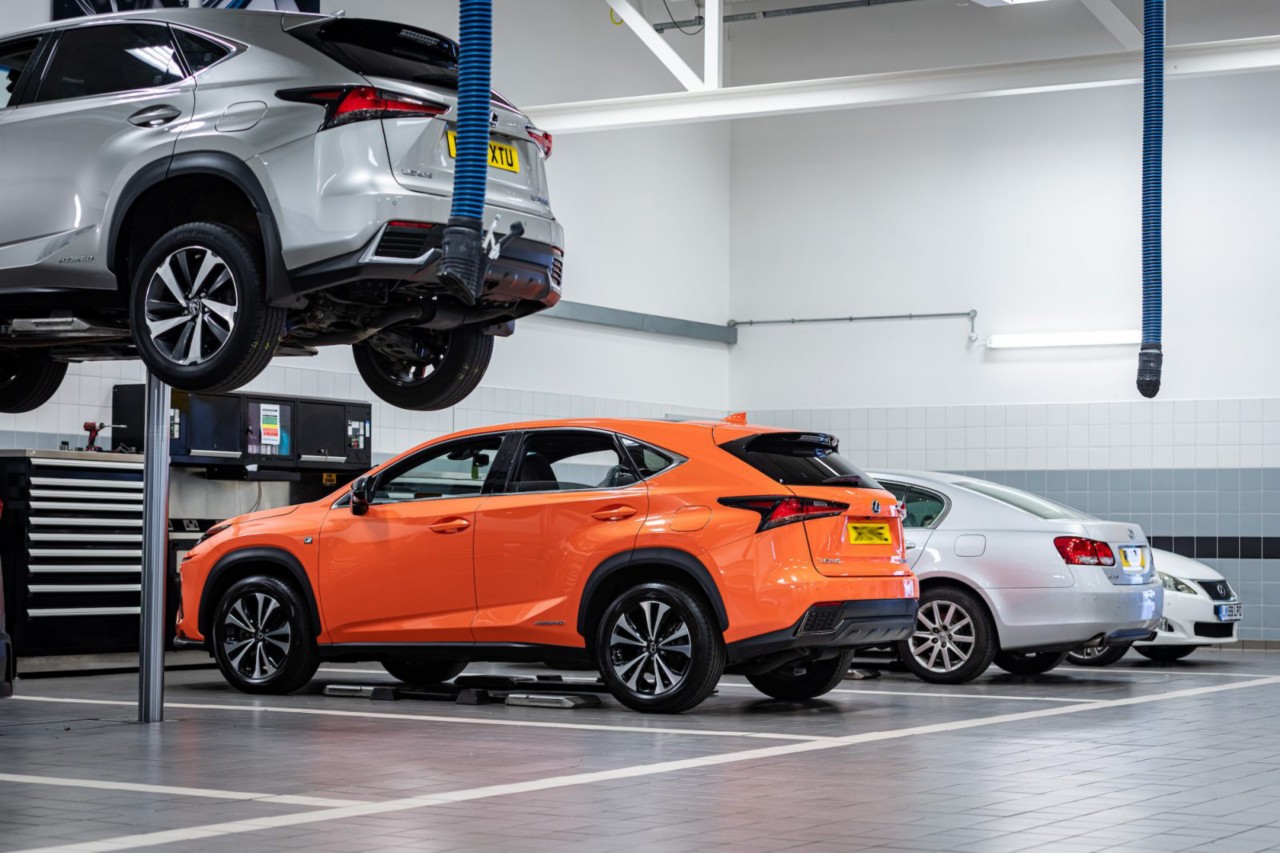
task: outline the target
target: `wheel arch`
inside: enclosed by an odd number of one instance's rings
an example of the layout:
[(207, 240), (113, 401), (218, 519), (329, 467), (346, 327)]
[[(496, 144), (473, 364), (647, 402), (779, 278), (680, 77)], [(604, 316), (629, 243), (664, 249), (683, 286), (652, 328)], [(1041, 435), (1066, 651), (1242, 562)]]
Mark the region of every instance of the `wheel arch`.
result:
[(997, 617), (995, 609), (985, 591), (967, 579), (948, 574), (944, 575), (932, 574), (919, 580), (919, 588), (921, 596), (930, 589), (949, 587), (961, 590), (973, 596), (983, 607), (995, 630), (997, 650), (1004, 648), (1001, 637), (1002, 623)]
[(322, 631), (318, 605), (311, 582), (300, 561), (292, 554), (282, 549), (271, 547), (251, 547), (230, 552), (219, 559), (207, 577), (201, 596), (197, 625), (200, 634), (210, 643), (214, 611), (226, 590), (239, 580), (257, 574), (272, 576), (296, 587), (306, 600), (317, 637)]
[(177, 155), (169, 160), (155, 162), (138, 171), (123, 187), (108, 230), (107, 247), (107, 266), (123, 284), (121, 291), (127, 294), (131, 273), (130, 263), (140, 218), (155, 204), (163, 210), (174, 199), (181, 199), (193, 212), (181, 220), (151, 225), (155, 237), (183, 223), (198, 221), (208, 208), (205, 204), (193, 204), (188, 191), (192, 186), (216, 188), (217, 207), (225, 210), (240, 204), (244, 209), (235, 211), (240, 228), (253, 231), (248, 236), (257, 238), (263, 254), (268, 303), (275, 305), (291, 305), (295, 302), (287, 270), (284, 265), (280, 233), (268, 196), (256, 174), (244, 161), (223, 152), (192, 152)]
[(727, 630), (729, 622), (723, 599), (711, 573), (698, 558), (684, 551), (668, 548), (642, 548), (614, 555), (600, 563), (587, 579), (580, 601), (576, 628), (590, 646), (596, 621), (606, 605), (621, 589), (643, 582), (664, 580), (690, 587), (701, 594), (711, 607), (721, 631)]

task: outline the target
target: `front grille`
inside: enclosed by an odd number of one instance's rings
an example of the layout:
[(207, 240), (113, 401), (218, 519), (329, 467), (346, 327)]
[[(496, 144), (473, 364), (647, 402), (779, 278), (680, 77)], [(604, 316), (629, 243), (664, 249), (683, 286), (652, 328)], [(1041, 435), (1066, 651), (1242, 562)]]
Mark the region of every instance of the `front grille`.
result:
[(1234, 593), (1229, 585), (1226, 581), (1196, 581), (1195, 583), (1201, 587), (1213, 601), (1234, 601), (1235, 597)]
[(553, 284), (557, 287), (561, 285), (563, 270), (563, 259), (556, 257), (553, 259), (551, 271)]
[(813, 607), (809, 610), (802, 623), (799, 634), (813, 634), (830, 633), (836, 630), (842, 618), (843, 605)]
[(1209, 638), (1229, 638), (1233, 636), (1234, 627), (1234, 623), (1198, 622), (1194, 625), (1195, 636)]
[(386, 228), (375, 251), (375, 257), (410, 260), (420, 257), (428, 252), (431, 230), (425, 228), (393, 225)]

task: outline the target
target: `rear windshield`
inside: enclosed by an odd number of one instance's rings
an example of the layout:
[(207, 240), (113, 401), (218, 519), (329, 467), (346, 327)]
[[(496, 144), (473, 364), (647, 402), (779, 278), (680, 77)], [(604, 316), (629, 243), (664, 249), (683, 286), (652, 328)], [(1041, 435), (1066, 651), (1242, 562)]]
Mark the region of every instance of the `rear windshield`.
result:
[(450, 39), (429, 31), (396, 23), (372, 20), (336, 18), (291, 29), (290, 33), (361, 76), (393, 78), (453, 90), (457, 88), (458, 44)]
[(737, 440), (723, 445), (724, 449), (780, 484), (790, 486), (834, 486), (848, 488), (881, 488), (878, 482), (838, 454), (838, 440), (833, 436), (817, 433), (769, 433)]
[(955, 484), (961, 487), (993, 499), (1046, 520), (1088, 520), (1093, 517), (1074, 509), (1020, 490), (985, 481), (966, 481)]

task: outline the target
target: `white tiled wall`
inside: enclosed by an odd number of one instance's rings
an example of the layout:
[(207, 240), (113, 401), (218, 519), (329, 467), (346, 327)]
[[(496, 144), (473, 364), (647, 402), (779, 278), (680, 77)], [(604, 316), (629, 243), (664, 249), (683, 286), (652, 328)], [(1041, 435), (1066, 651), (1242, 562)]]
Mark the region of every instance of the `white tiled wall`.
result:
[(1280, 399), (1229, 399), (1219, 400), (977, 406), (751, 410), (752, 422), (828, 431), (840, 437), (842, 450), (849, 459), (865, 466), (972, 471), (997, 470), (1175, 468), (1245, 468), (1280, 467)]

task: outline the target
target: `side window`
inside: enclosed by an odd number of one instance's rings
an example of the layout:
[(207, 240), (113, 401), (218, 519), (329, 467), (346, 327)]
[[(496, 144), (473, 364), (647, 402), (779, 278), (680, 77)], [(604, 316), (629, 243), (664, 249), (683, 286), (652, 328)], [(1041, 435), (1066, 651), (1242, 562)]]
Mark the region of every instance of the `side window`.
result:
[(676, 464), (677, 460), (673, 455), (641, 443), (628, 437), (622, 436), (621, 440), (625, 452), (630, 459), (632, 466), (639, 474), (642, 479), (647, 479)]
[(43, 102), (151, 88), (173, 83), (182, 79), (183, 75), (168, 27), (154, 24), (114, 24), (86, 26), (67, 30), (62, 33), (36, 99)]
[(174, 30), (174, 35), (189, 69), (192, 73), (196, 73), (214, 64), (227, 56), (230, 51), (225, 47), (210, 40), (183, 30)]
[(40, 37), (31, 37), (12, 41), (0, 43), (0, 110), (8, 107), (17, 94), (17, 88), (27, 67), (40, 43)]
[(530, 432), (514, 468), (514, 477), (509, 490), (515, 492), (564, 491), (616, 488), (636, 483), (637, 478), (630, 464), (620, 456), (613, 434), (585, 431), (547, 431)]
[(907, 492), (905, 503), (907, 515), (903, 526), (908, 528), (933, 528), (941, 518), (946, 508), (945, 501), (935, 493), (912, 487)]
[(503, 435), (490, 435), (451, 443), (427, 450), (408, 459), (379, 477), (373, 503), (380, 504), (446, 497), (479, 496), (503, 441)]

